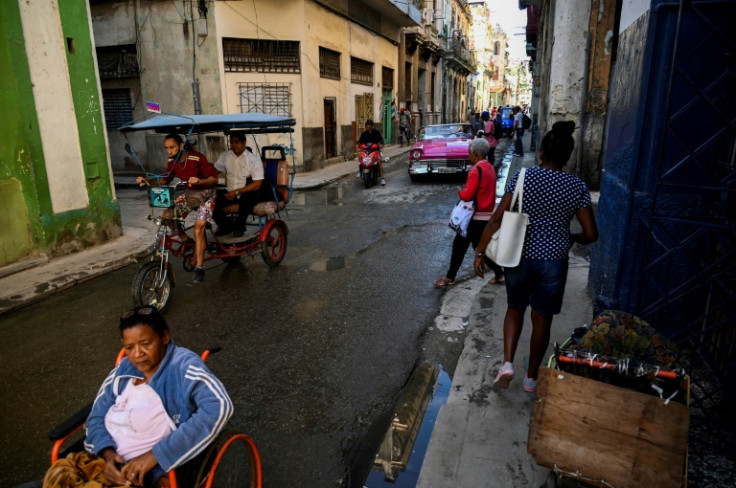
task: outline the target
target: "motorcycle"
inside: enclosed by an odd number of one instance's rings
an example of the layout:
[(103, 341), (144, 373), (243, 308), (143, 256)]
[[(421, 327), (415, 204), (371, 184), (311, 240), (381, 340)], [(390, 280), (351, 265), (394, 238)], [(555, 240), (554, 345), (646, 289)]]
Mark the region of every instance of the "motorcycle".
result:
[[(264, 175), (271, 184), (274, 199), (258, 203), (246, 223), (246, 230), (240, 238), (233, 235), (217, 236), (208, 222), (205, 232), (206, 243), (204, 261), (221, 260), (227, 263), (239, 261), (241, 257), (260, 255), (269, 267), (276, 267), (284, 259), (287, 247), (288, 227), (280, 215), (291, 198), (295, 169), (292, 155), (292, 171), (288, 167), (283, 146), (266, 146), (261, 148), (261, 154), (264, 165)], [(157, 185), (148, 187), (150, 213), (148, 217), (156, 226), (156, 234), (150, 260), (144, 263), (135, 274), (131, 289), (135, 306), (151, 305), (163, 312), (169, 307), (172, 290), (176, 283), (173, 266), (170, 262), (170, 256), (181, 257), (184, 271), (192, 272), (196, 264), (195, 251), (195, 240), (188, 234), (194, 225), (186, 226), (185, 220), (175, 212), (176, 193), (184, 189), (186, 182), (180, 182), (173, 185)], [(133, 122), (121, 127), (121, 131), (153, 130), (164, 134), (181, 132), (183, 127), (189, 127), (186, 139), (189, 146), (191, 133), (202, 133), (240, 131), (258, 134), (293, 132), (294, 119), (254, 113), (219, 115), (158, 115), (142, 122)], [(238, 212), (238, 205), (236, 201), (223, 209), (231, 219)], [(143, 166), (131, 144), (127, 141), (126, 150)], [(166, 175), (146, 173), (146, 178), (157, 181)], [(171, 229), (183, 228), (186, 238), (182, 237)], [(156, 210), (167, 210), (161, 215), (156, 215)]]
[(377, 183), (380, 175), (379, 164), (381, 156), (378, 144), (373, 143), (369, 146), (366, 144), (360, 144), (359, 163), (360, 176), (363, 181), (366, 188), (370, 188), (372, 185)]

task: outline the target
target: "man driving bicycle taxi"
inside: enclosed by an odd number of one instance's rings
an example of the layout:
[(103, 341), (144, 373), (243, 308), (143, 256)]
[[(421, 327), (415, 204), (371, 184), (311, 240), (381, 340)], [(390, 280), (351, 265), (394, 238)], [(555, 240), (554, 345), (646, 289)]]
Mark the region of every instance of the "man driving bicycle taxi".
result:
[[(263, 163), (259, 156), (246, 149), (246, 137), (244, 133), (232, 133), (229, 137), (230, 149), (220, 156), (214, 166), (216, 170), (226, 175), (226, 191), (218, 191), (216, 199), (213, 217), (218, 226), (217, 235), (223, 235), (231, 233), (235, 237), (242, 237), (245, 230), (246, 220), (258, 202), (275, 198), (270, 193), (270, 186), (264, 177), (264, 168)], [(238, 203), (238, 213), (233, 227), (224, 212), (224, 207), (236, 202)]]
[[(184, 143), (179, 134), (168, 134), (164, 140), (164, 147), (169, 157), (164, 178), (146, 178), (140, 175), (136, 180), (140, 186), (170, 183), (175, 176), (187, 184), (185, 192), (174, 201), (174, 209), (165, 209), (163, 216), (170, 219), (175, 216), (172, 210), (182, 218), (186, 217), (191, 210), (197, 209), (197, 216), (194, 227), (196, 265), (194, 269), (194, 282), (200, 282), (204, 280), (203, 260), (206, 243), (205, 234), (205, 227), (207, 222), (212, 220), (215, 203), (215, 187), (218, 181), (216, 170), (203, 154), (184, 147)], [(172, 231), (177, 233), (184, 243), (189, 239), (180, 222), (176, 226), (171, 225)]]

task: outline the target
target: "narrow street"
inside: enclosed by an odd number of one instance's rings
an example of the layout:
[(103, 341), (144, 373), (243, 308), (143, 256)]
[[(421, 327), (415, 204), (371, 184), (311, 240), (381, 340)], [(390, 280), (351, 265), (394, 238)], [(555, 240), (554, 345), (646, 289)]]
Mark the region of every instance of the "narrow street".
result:
[[(379, 431), (419, 360), (441, 365), (451, 375), (462, 347), (463, 329), (443, 331), (432, 327), (443, 294), (430, 284), (446, 270), (453, 233), (445, 223), (462, 182), (443, 180), (411, 183), (403, 161), (390, 164), (386, 186), (367, 190), (353, 177), (319, 190), (297, 193), (285, 217), (290, 229), (287, 257), (281, 265), (271, 270), (258, 258), (233, 265), (219, 264), (208, 270), (204, 284), (193, 284), (189, 274), (178, 268), (172, 303), (166, 314), (175, 343), (197, 350), (219, 344), (224, 350), (210, 359), (209, 367), (224, 381), (237, 410), (228, 428), (243, 430), (255, 439), (263, 457), (265, 486), (355, 486), (363, 480), (350, 480), (351, 463), (364, 463), (381, 439), (364, 439), (370, 431)], [(0, 339), (6, 346), (0, 364), (6, 373), (0, 417), (4, 418), (0, 438), (7, 447), (0, 457), (0, 486), (10, 486), (41, 477), (48, 464), (48, 431), (91, 399), (112, 365), (119, 344), (117, 322), (119, 315), (131, 306), (130, 285), (136, 266), (131, 266), (59, 293), (47, 300), (0, 318)], [(145, 193), (123, 188), (118, 195), (121, 201), (145, 199)], [(468, 259), (459, 277), (473, 273)], [(125, 208), (147, 208), (133, 203)]]

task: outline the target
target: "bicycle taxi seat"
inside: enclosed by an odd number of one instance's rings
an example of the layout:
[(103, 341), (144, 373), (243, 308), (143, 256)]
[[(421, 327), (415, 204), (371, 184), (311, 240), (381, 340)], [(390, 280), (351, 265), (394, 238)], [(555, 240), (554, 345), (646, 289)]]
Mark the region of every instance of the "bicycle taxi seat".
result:
[[(252, 215), (259, 218), (268, 217), (279, 213), (286, 208), (286, 204), (290, 201), (292, 189), (291, 186), (291, 177), (289, 170), (284, 148), (280, 146), (264, 146), (261, 150), (261, 157), (264, 167), (264, 177), (272, 188), (273, 198), (256, 204), (253, 210)], [(235, 202), (228, 205), (223, 208), (224, 212), (228, 214), (234, 214), (238, 213), (239, 204)]]

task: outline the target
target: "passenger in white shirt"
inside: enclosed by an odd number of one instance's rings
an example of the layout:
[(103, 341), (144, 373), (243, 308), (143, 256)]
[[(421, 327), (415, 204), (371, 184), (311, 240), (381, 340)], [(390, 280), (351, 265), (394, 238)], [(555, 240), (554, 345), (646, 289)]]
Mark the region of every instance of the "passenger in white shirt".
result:
[[(213, 218), (218, 225), (217, 236), (232, 233), (236, 238), (244, 234), (246, 218), (252, 213), (254, 207), (258, 202), (273, 199), (273, 195), (269, 195), (270, 185), (264, 179), (264, 168), (260, 157), (246, 150), (245, 133), (231, 133), (229, 139), (231, 148), (220, 156), (214, 166), (219, 171), (226, 174), (226, 192), (218, 191)], [(239, 204), (238, 218), (233, 225), (223, 211), (223, 207), (232, 204), (236, 200)]]

